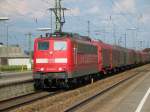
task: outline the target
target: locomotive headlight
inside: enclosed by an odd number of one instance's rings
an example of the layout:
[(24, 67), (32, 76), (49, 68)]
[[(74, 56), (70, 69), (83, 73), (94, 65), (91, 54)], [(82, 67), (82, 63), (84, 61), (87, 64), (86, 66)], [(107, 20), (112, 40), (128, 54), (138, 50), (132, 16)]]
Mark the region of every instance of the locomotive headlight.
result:
[(44, 71), (44, 68), (39, 69), (42, 71)]
[(60, 67), (59, 66), (58, 70), (61, 71), (64, 69)]
[(49, 54), (52, 55), (53, 53), (53, 51), (50, 51)]

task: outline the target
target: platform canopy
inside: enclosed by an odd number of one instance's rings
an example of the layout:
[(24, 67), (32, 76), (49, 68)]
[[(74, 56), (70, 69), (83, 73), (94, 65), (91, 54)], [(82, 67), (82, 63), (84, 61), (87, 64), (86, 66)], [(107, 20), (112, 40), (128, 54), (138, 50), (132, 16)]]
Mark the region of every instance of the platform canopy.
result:
[(8, 17), (0, 17), (0, 21), (10, 20), (9, 19)]
[(51, 28), (46, 27), (44, 28), (37, 28), (37, 31), (48, 31), (53, 29)]

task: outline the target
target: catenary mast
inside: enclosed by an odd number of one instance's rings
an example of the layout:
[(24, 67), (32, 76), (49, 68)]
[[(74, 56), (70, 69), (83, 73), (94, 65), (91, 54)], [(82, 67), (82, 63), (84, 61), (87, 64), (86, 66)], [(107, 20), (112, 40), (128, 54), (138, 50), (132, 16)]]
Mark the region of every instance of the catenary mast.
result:
[(61, 3), (62, 0), (55, 0), (55, 8), (50, 8), (50, 10), (54, 12), (55, 18), (55, 24), (56, 24), (55, 28), (55, 32), (57, 33), (61, 33), (62, 31), (63, 26), (65, 22), (65, 18), (64, 14), (65, 10), (68, 10), (66, 8), (62, 8)]

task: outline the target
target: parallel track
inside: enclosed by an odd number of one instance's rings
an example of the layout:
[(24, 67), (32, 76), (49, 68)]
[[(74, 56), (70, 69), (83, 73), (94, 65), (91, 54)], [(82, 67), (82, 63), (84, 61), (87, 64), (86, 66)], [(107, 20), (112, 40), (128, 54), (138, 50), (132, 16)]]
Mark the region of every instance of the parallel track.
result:
[(61, 92), (59, 90), (59, 92), (57, 91), (55, 92), (35, 92), (21, 96), (16, 97), (9, 99), (1, 101), (0, 102), (0, 112), (6, 112), (11, 110), (17, 108), (26, 104), (33, 103), (31, 102), (37, 101), (44, 98), (55, 95), (56, 94)]
[[(57, 91), (51, 92), (38, 92), (32, 93), (25, 95), (13, 98), (6, 100), (0, 101), (0, 112), (3, 112), (15, 109), (21, 106), (25, 106), (23, 105), (28, 104), (35, 102), (33, 101), (39, 101), (37, 100), (43, 99), (47, 97), (48, 97), (64, 92), (61, 90)], [(98, 93), (92, 96), (90, 96), (90, 97), (79, 102), (66, 109), (65, 108), (65, 112), (71, 112), (75, 110), (79, 107), (84, 105), (94, 99), (100, 95), (103, 95), (101, 94), (105, 93), (113, 88), (114, 88), (119, 85), (128, 80), (133, 78), (139, 74), (141, 72), (138, 72), (133, 75), (125, 79), (122, 79), (121, 81), (117, 82), (114, 82), (116, 83), (110, 86)]]

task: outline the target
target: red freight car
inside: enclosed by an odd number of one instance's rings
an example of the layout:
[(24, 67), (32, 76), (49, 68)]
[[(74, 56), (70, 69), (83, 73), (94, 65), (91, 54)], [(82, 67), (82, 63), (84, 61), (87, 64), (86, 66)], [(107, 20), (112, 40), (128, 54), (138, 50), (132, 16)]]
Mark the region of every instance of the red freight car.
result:
[(95, 40), (97, 41), (93, 41), (97, 47), (98, 48), (97, 53), (98, 51), (98, 62), (99, 68), (98, 66), (99, 72), (101, 72), (105, 73), (111, 69), (111, 47), (107, 44), (106, 44), (99, 40)]

